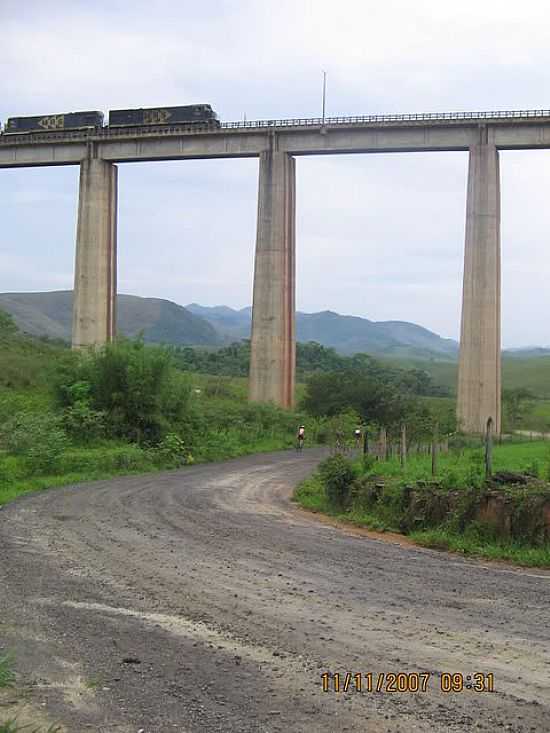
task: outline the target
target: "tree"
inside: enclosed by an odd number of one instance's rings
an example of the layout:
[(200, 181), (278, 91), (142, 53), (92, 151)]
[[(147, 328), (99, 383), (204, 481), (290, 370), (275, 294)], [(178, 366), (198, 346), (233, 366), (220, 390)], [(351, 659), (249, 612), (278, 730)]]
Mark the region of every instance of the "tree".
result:
[(355, 410), (364, 422), (375, 423), (388, 427), (398, 424), (405, 416), (414, 402), (414, 397), (400, 390), (393, 380), (373, 377), (355, 370), (348, 370), (340, 372), (313, 375), (307, 380), (303, 406), (311, 414), (317, 416), (332, 416), (350, 409)]
[(510, 429), (514, 430), (519, 427), (527, 412), (532, 401), (536, 399), (535, 395), (527, 388), (520, 387), (516, 388), (504, 389), (502, 394), (505, 412), (509, 422)]
[(139, 443), (158, 442), (172, 426), (183, 419), (187, 410), (190, 387), (174, 369), (170, 352), (162, 347), (145, 346), (142, 341), (122, 341), (82, 354), (79, 359), (67, 364), (56, 386), (57, 402), (67, 410), (78, 405), (81, 409), (83, 400), (87, 401), (88, 407), (104, 416), (106, 431), (111, 437), (122, 437)]
[(11, 315), (3, 310), (0, 310), (0, 339), (3, 339), (7, 337), (11, 336), (17, 332), (17, 327)]

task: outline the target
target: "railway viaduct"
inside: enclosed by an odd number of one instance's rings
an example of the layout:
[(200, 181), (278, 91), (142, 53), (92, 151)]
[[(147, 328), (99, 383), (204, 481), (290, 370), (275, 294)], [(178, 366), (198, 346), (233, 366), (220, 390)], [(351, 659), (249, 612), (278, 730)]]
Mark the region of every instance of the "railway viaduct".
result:
[(225, 123), (218, 129), (188, 126), (55, 132), (0, 137), (0, 168), (33, 166), (80, 165), (80, 180), (75, 267), (72, 346), (83, 347), (109, 342), (115, 335), (116, 300), (117, 164), (126, 162), (218, 158), (259, 157), (259, 188), (254, 281), (249, 398), (256, 401), (272, 401), (287, 408), (293, 404), (295, 376), (295, 157), (316, 154), (457, 151), (469, 151), (463, 293), (457, 411), (462, 428), (469, 433), (481, 432), (490, 416), (500, 433), (501, 400), (501, 303), (499, 150), (550, 148), (550, 110), (399, 115)]

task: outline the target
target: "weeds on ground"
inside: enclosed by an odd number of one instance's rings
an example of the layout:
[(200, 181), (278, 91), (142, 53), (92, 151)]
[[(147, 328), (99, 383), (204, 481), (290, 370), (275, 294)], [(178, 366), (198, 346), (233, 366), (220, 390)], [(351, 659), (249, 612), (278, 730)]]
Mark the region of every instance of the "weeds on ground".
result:
[(504, 560), (528, 567), (550, 567), (550, 546), (536, 547), (530, 547), (512, 542), (506, 543), (502, 542), (482, 540), (467, 533), (461, 535), (448, 533), (445, 529), (436, 528), (412, 533), (409, 535), (413, 541), (422, 546), (440, 550), (445, 550), (476, 557), (482, 557), (494, 560)]
[(0, 688), (8, 687), (13, 685), (15, 681), (15, 674), (13, 670), (13, 656), (10, 654), (6, 654), (0, 657)]
[[(497, 560), (503, 560), (530, 567), (550, 567), (550, 544), (546, 538), (542, 509), (550, 496), (544, 480), (550, 478), (550, 454), (547, 443), (535, 442), (525, 445), (495, 446), (495, 471), (520, 472), (529, 477), (531, 484), (517, 486), (513, 484), (499, 486), (499, 491), (505, 500), (511, 528), (510, 537), (492, 522), (478, 520), (477, 511), (487, 489), (484, 477), (483, 456), (478, 448), (442, 455), (437, 477), (431, 477), (431, 457), (412, 456), (404, 470), (398, 460), (383, 461), (357, 460), (354, 465), (339, 456), (338, 478), (347, 466), (345, 485), (340, 492), (342, 500), (336, 503), (331, 498), (325, 469), (316, 472), (297, 487), (293, 498), (304, 508), (377, 531), (396, 531), (409, 535), (413, 541), (423, 546)], [(353, 467), (356, 478), (350, 478)]]
[(0, 733), (61, 733), (61, 727), (52, 725), (46, 730), (34, 727), (30, 724), (24, 725), (19, 725), (15, 719), (12, 719), (0, 724)]
[[(18, 725), (16, 718), (13, 718), (0, 723), (0, 733), (61, 733), (61, 727), (54, 725), (49, 726), (47, 730), (35, 727), (33, 724)], [(4, 688), (11, 687), (15, 681), (15, 674), (13, 670), (13, 655), (9, 653), (0, 657), (0, 688)]]

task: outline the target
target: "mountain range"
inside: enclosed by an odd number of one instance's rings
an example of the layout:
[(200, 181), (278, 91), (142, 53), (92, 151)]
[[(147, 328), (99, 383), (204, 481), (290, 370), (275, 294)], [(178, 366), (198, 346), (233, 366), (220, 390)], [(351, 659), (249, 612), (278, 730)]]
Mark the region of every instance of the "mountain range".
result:
[[(252, 309), (248, 307), (238, 310), (223, 305), (210, 307), (192, 303), (185, 307), (168, 300), (119, 294), (117, 300), (117, 331), (129, 337), (134, 337), (141, 333), (146, 342), (198, 346), (216, 348), (250, 336)], [(443, 338), (423, 327), (405, 321), (386, 321), (378, 322), (355, 316), (342, 315), (328, 310), (316, 313), (297, 312), (296, 317), (296, 331), (299, 342), (315, 341), (344, 354), (363, 352), (389, 358), (446, 361), (456, 361), (459, 346), (456, 341)], [(72, 319), (72, 291), (0, 294), (0, 308), (12, 315), (20, 330), (35, 336), (45, 336), (70, 342)], [(520, 356), (549, 354), (550, 350), (535, 347), (527, 350), (514, 350), (513, 354)]]
[[(342, 315), (329, 310), (316, 313), (296, 312), (296, 332), (297, 340), (302, 342), (315, 341), (325, 346), (332, 347), (342, 354), (350, 354), (363, 352), (391, 357), (456, 359), (458, 352), (458, 343), (450, 339), (445, 339), (422, 327), (408, 322), (396, 321), (375, 322), (361, 317)], [(205, 319), (221, 334), (230, 341), (250, 337), (252, 310), (249, 306), (238, 311), (226, 306), (206, 307), (192, 302), (185, 309)]]
[[(157, 343), (169, 343), (183, 345), (220, 346), (226, 343), (224, 339), (207, 320), (170, 301), (156, 298), (146, 298), (120, 293), (117, 297), (117, 330), (130, 338), (142, 333), (146, 342)], [(53, 291), (32, 293), (8, 293), (0, 294), (0, 309), (11, 314), (20, 330), (35, 336), (45, 336), (70, 342), (72, 326), (72, 291)]]

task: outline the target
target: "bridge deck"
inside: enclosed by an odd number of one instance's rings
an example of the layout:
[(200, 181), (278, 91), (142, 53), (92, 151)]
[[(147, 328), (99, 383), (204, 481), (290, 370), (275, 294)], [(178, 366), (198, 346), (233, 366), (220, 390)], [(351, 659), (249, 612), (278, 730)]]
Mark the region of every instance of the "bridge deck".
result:
[(254, 157), (272, 145), (293, 155), (388, 152), (408, 152), (466, 150), (480, 139), (481, 132), (500, 149), (550, 148), (550, 110), (517, 111), (438, 113), (319, 118), (226, 122), (218, 128), (207, 126), (170, 126), (126, 128), (105, 128), (97, 130), (48, 132), (0, 136), (0, 167), (77, 164), (89, 155), (114, 162), (121, 162), (207, 158)]

